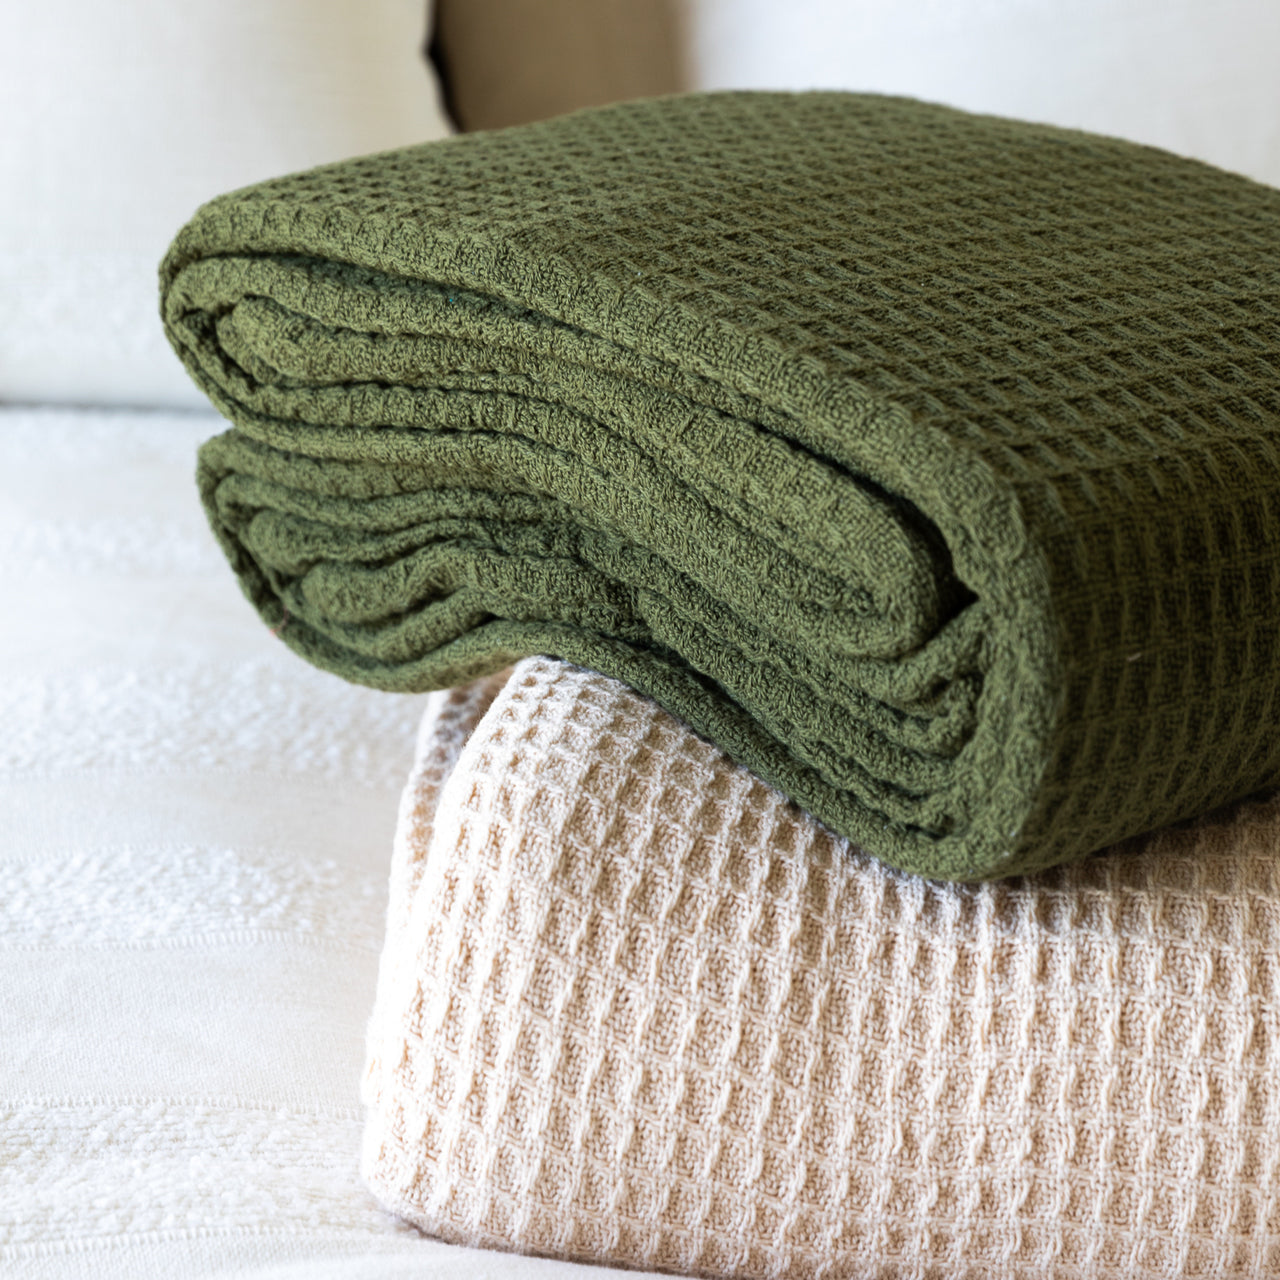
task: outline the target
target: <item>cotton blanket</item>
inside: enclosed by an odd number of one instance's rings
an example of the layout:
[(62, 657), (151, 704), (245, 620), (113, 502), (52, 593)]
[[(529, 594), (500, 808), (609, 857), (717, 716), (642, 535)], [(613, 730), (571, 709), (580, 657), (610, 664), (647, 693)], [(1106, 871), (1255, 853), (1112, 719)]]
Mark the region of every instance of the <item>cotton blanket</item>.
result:
[(234, 192), (203, 207), (177, 237), (162, 267), (164, 324), (193, 377), (234, 426), (201, 449), (198, 483), (213, 526), (249, 597), (286, 645), (345, 678), (397, 691), (459, 683), (531, 653), (553, 654), (628, 681), (876, 857), (928, 876), (977, 879), (1042, 868), (1278, 782), (1280, 766), (1280, 192), (1185, 159), (1120, 141), (872, 95), (729, 93), (650, 100), (348, 161)]
[(937, 884), (890, 870), (843, 842), (659, 708), (606, 676), (531, 657), (511, 677), (432, 695), (397, 827), (387, 933), (363, 1090), (368, 1112), (362, 1170), (382, 1202), (437, 1236), (476, 1244), (736, 1280), (1119, 1280), (1275, 1277), (1280, 1229), (1280, 1024), (1274, 997), (1280, 951), (1280, 796), (1249, 800), (1200, 820), (1128, 842), (1104, 858), (986, 885)]

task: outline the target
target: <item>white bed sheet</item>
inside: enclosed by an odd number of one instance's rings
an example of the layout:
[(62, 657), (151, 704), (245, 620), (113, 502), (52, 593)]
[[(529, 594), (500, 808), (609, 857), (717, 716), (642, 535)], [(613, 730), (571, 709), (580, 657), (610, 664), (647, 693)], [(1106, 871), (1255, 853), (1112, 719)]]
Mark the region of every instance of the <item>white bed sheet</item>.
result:
[(460, 1249), (425, 1239), (382, 1211), (358, 1179), (359, 1079), (383, 930), (388, 861), (399, 794), (408, 771), (422, 699), (360, 689), (311, 669), (283, 648), (246, 604), (205, 526), (192, 479), (195, 445), (220, 428), (217, 415), (11, 407), (0, 408), (0, 1134), (0, 1276), (125, 1278), (254, 1277), (258, 1280), (525, 1277), (555, 1280), (606, 1275), (594, 1268)]

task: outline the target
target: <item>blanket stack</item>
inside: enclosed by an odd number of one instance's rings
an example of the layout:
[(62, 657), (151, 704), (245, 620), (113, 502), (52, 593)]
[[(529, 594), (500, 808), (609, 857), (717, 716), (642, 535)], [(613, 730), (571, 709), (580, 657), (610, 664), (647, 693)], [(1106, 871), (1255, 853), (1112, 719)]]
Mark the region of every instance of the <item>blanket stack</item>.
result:
[(340, 163), (227, 194), (198, 211), (162, 264), (164, 324), (192, 376), (232, 425), (200, 450), (199, 487), (214, 532), (259, 614), (297, 654), (350, 680), (397, 691), (466, 687), (434, 698), (401, 816), (377, 1012), (370, 1033), (365, 1174), (387, 1203), (433, 1233), (510, 1248), (712, 1275), (1030, 1277), (1273, 1275), (1280, 1266), (1280, 1037), (1273, 1010), (1280, 959), (1280, 809), (1255, 793), (1280, 783), (1280, 191), (1122, 141), (871, 95), (730, 93), (657, 99)]

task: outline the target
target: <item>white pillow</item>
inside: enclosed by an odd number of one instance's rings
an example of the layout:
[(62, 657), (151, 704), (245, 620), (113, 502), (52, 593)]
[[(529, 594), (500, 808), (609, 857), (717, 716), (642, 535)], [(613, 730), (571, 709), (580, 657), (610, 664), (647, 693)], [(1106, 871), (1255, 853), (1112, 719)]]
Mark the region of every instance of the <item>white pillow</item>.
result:
[(192, 407), (205, 404), (168, 347), (158, 318), (156, 268), (170, 239), (200, 203), (225, 190), (278, 174), (359, 154), (441, 137), (450, 132), (424, 52), (430, 0), (43, 0), (5, 5), (4, 39), (0, 43), (0, 363), (0, 399)]
[(695, 87), (847, 88), (909, 95), (968, 109), (1088, 129), (1152, 144), (1280, 185), (1280, 78), (1275, 65), (1280, 43), (1280, 4), (1266, 0), (1072, 0), (788, 0), (686, 0)]

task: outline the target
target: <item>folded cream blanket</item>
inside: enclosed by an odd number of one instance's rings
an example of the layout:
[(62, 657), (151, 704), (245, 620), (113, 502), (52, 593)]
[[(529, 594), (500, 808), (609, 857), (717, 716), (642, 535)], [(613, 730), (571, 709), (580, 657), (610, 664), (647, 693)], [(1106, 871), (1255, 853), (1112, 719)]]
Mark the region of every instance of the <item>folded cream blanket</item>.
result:
[(399, 821), (389, 932), (370, 1037), (364, 1173), (384, 1204), (445, 1239), (681, 1272), (736, 1277), (1275, 1277), (1280, 1263), (1280, 798), (1259, 799), (1039, 877), (969, 886), (912, 879), (858, 853), (650, 702), (610, 679), (537, 657), (502, 679), (433, 697)]

